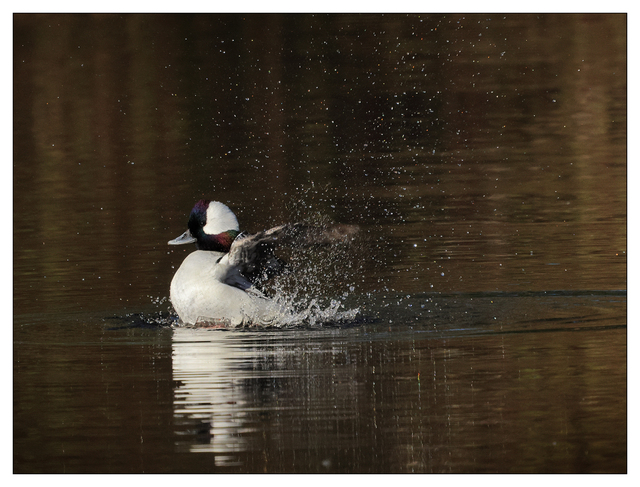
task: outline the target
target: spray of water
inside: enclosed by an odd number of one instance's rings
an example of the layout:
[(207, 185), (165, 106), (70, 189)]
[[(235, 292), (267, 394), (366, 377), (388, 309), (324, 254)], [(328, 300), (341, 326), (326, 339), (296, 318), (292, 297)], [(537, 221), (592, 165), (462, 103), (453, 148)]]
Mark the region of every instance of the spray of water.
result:
[[(359, 307), (352, 307), (347, 304), (356, 289), (355, 283), (361, 266), (360, 238), (356, 232), (346, 238), (319, 245), (295, 246), (278, 253), (286, 262), (285, 272), (265, 283), (264, 290), (272, 299), (277, 311), (275, 320), (268, 325), (277, 327), (314, 326), (352, 322), (359, 314)], [(312, 222), (307, 222), (319, 228), (331, 228), (331, 224), (327, 219), (315, 216)]]

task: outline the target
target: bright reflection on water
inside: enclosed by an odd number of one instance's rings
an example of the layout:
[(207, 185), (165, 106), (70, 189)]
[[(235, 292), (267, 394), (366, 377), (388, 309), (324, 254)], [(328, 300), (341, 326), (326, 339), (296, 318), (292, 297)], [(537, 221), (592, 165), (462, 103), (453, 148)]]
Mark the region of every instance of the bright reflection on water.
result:
[[(497, 470), (516, 472), (581, 471), (588, 465), (622, 461), (600, 453), (614, 444), (606, 431), (624, 432), (624, 422), (610, 411), (625, 404), (625, 391), (615, 387), (625, 362), (624, 297), (611, 292), (603, 295), (532, 296), (517, 298), (505, 296), (454, 296), (438, 298), (439, 317), (417, 319), (412, 309), (427, 301), (434, 310), (434, 300), (429, 296), (395, 297), (404, 303), (392, 313), (403, 322), (416, 322), (414, 326), (359, 325), (355, 327), (279, 331), (216, 331), (188, 328), (174, 329), (173, 337), (174, 416), (182, 433), (178, 445), (189, 452), (212, 452), (217, 466), (259, 469), (258, 465), (281, 465), (286, 472), (301, 463), (307, 471), (368, 471), (374, 464), (373, 471), (427, 472), (488, 472)], [(593, 435), (589, 445), (576, 445), (586, 429)], [(461, 299), (475, 316), (470, 316), (456, 304)], [(605, 363), (600, 359), (613, 353), (617, 357)], [(448, 326), (436, 326), (449, 314)], [(580, 379), (590, 375), (590, 385)]]
[[(15, 15), (14, 24), (13, 466), (15, 472), (625, 472), (627, 468), (626, 215), (626, 15), (447, 15)], [(358, 224), (361, 230), (353, 246), (282, 253), (296, 271), (273, 283), (269, 291), (292, 306), (302, 319), (278, 329), (210, 330), (177, 327), (168, 298), (170, 279), (191, 248), (169, 248), (165, 242), (184, 231), (190, 209), (199, 198), (218, 199), (234, 209), (243, 231), (254, 232), (287, 222)]]
[(250, 431), (244, 424), (243, 412), (247, 407), (248, 399), (243, 387), (242, 380), (234, 370), (238, 363), (242, 363), (242, 356), (233, 346), (233, 332), (212, 334), (209, 330), (185, 329), (175, 328), (173, 338), (173, 378), (181, 385), (175, 389), (174, 411), (178, 424), (182, 418), (198, 421), (203, 425), (197, 434), (206, 440), (188, 446), (189, 451), (215, 453), (215, 465), (241, 465), (236, 454), (246, 450), (247, 442), (241, 434)]

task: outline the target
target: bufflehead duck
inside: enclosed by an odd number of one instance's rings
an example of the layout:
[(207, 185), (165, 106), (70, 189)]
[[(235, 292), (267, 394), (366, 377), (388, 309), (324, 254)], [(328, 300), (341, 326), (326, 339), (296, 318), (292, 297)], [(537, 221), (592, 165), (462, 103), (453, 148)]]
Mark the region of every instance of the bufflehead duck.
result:
[(285, 263), (275, 256), (274, 251), (277, 245), (301, 245), (306, 246), (350, 240), (357, 230), (357, 226), (341, 225), (320, 228), (299, 224), (281, 225), (254, 235), (240, 234), (237, 218), (227, 206), (217, 201), (199, 200), (191, 211), (186, 232), (167, 243), (173, 245), (195, 243), (197, 250), (187, 256), (172, 279), (170, 290), (170, 300), (181, 321), (186, 324), (196, 324), (203, 323), (227, 326), (236, 326), (274, 323), (282, 313), (276, 303), (262, 293), (258, 287), (267, 279), (282, 272)]

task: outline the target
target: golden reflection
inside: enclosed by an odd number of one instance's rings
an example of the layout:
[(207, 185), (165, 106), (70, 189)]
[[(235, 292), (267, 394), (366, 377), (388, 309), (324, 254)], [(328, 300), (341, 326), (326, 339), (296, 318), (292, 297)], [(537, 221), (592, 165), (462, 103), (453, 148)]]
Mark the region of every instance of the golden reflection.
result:
[[(363, 270), (360, 290), (458, 291), (626, 288), (626, 17), (622, 15), (302, 15), (14, 15), (15, 196), (16, 276), (54, 276), (53, 281), (16, 279), (16, 300), (27, 307), (29, 288), (38, 287), (53, 299), (73, 293), (97, 295), (107, 302), (149, 303), (147, 296), (165, 296), (172, 273), (183, 254), (167, 252), (162, 243), (185, 223), (184, 209), (201, 196), (229, 202), (249, 232), (288, 221), (291, 216), (327, 215), (338, 222), (360, 224), (371, 241), (369, 268)], [(100, 260), (87, 255), (87, 249), (100, 254)]]

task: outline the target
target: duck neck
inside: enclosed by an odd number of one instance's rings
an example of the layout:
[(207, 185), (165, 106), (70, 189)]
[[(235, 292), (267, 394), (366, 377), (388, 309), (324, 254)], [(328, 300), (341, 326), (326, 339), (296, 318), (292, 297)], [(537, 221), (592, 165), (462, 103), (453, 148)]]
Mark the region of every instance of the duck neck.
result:
[(229, 250), (233, 241), (240, 232), (233, 230), (228, 230), (228, 231), (213, 235), (205, 234), (202, 230), (197, 237), (196, 249), (201, 250), (223, 252), (229, 252)]

